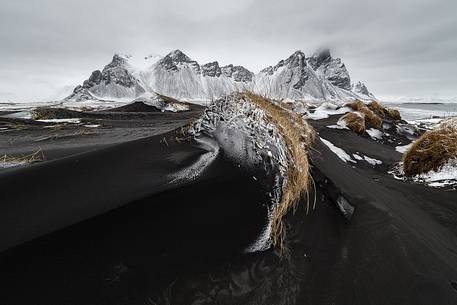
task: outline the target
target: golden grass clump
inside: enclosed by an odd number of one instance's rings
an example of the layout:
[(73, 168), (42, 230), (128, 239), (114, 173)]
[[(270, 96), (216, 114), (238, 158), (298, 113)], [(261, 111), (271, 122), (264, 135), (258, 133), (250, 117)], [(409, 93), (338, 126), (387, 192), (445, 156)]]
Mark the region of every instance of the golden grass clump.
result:
[(387, 108), (383, 106), (378, 102), (376, 101), (372, 101), (369, 105), (368, 103), (368, 108), (371, 110), (382, 119), (386, 119), (394, 121), (400, 121), (401, 117), (400, 112), (396, 109), (391, 108)]
[(31, 114), (33, 120), (52, 119), (61, 119), (76, 118), (81, 117), (81, 113), (77, 111), (72, 110), (63, 108), (41, 107), (38, 107), (34, 109), (33, 109)]
[(41, 150), (39, 150), (35, 152), (28, 155), (22, 156), (16, 156), (6, 155), (0, 156), (0, 163), (8, 164), (11, 163), (19, 165), (24, 165), (44, 160), (44, 156)]
[(355, 101), (348, 103), (345, 104), (345, 106), (350, 108), (363, 114), (365, 118), (365, 122), (368, 128), (369, 127), (373, 127), (378, 129), (381, 128), (382, 124), (382, 118), (370, 109), (366, 104), (359, 100), (355, 100)]
[(409, 177), (429, 172), (438, 170), (451, 159), (457, 158), (457, 117), (441, 124), (434, 129), (426, 132), (420, 138), (414, 142), (410, 148), (403, 156), (403, 165), (405, 175)]
[[(282, 191), (282, 197), (280, 202), (273, 212), (272, 223), (271, 237), (273, 244), (283, 250), (282, 245), (285, 233), (283, 219), (291, 209), (295, 211), (298, 203), (301, 199), (308, 195), (310, 184), (312, 179), (309, 172), (310, 168), (308, 157), (308, 148), (314, 140), (315, 135), (314, 131), (302, 117), (297, 113), (288, 110), (275, 104), (269, 99), (250, 92), (244, 92), (243, 97), (255, 104), (259, 107), (264, 110), (269, 120), (277, 127), (287, 146), (288, 171), (286, 184)], [(310, 209), (309, 200), (306, 200), (307, 211)]]
[[(48, 108), (44, 107), (38, 107), (34, 109), (33, 109), (31, 113), (32, 118), (33, 120), (48, 119), (50, 118), (50, 116), (48, 112)], [(54, 118), (53, 116), (52, 118)]]
[(80, 107), (79, 110), (82, 112), (90, 112), (94, 110), (94, 108), (92, 107), (86, 106), (82, 106), (84, 107)]
[(347, 113), (339, 119), (338, 124), (340, 125), (344, 125), (354, 132), (361, 135), (365, 133), (366, 129), (365, 123), (365, 119), (363, 114), (359, 112), (351, 112)]
[(388, 113), (389, 111), (389, 115), (394, 121), (398, 121), (402, 120), (400, 112), (398, 109), (388, 108), (387, 109)]

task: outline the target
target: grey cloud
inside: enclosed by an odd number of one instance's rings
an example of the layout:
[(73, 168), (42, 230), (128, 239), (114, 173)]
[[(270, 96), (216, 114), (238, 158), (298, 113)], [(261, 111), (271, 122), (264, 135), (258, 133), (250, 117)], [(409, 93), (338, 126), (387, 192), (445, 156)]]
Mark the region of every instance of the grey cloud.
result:
[[(335, 55), (342, 58), (354, 80), (363, 80), (376, 95), (457, 95), (457, 20), (455, 16), (457, 2), (450, 0), (391, 0), (379, 1), (357, 0), (348, 1), (334, 0), (313, 1), (293, 0), (280, 1), (266, 0), (239, 0), (223, 1), (205, 0), (191, 1), (179, 0), (93, 1), (35, 0), (0, 0), (0, 92), (13, 92), (16, 99), (41, 99), (51, 96), (62, 87), (81, 82), (93, 70), (101, 67), (109, 61), (113, 53), (120, 51), (136, 55), (165, 54), (173, 49), (179, 48), (201, 63), (216, 60), (225, 63), (241, 64), (255, 71), (272, 64), (300, 48), (307, 54), (322, 46), (329, 46)], [(0, 99), (12, 99), (11, 95), (1, 94)]]

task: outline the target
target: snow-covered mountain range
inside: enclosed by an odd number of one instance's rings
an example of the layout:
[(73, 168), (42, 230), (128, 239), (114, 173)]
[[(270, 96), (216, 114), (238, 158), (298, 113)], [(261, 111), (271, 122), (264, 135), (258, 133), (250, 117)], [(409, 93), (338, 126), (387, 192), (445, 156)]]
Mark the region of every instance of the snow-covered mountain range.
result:
[(114, 55), (113, 60), (101, 70), (94, 71), (87, 80), (75, 88), (72, 94), (64, 100), (74, 102), (96, 100), (132, 100), (145, 95), (157, 93), (180, 100), (195, 101), (205, 101), (212, 100), (231, 93), (247, 89), (260, 94), (265, 94), (273, 98), (280, 99), (287, 98), (301, 100), (344, 100), (356, 98), (365, 99), (371, 99), (375, 98), (362, 82), (352, 84), (349, 73), (341, 59), (332, 57), (328, 49), (324, 49), (317, 52), (310, 57), (306, 57), (302, 51), (296, 51), (286, 59), (279, 61), (276, 65), (267, 67), (256, 74), (241, 66), (230, 65), (222, 66), (216, 61), (201, 65), (187, 56), (181, 50), (175, 50), (146, 68), (136, 68), (131, 62), (131, 56)]

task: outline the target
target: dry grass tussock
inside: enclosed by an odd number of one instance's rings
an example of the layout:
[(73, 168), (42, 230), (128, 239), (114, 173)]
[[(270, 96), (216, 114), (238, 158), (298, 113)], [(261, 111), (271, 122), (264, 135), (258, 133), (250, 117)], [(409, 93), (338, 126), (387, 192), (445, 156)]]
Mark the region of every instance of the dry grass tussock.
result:
[(383, 106), (378, 102), (374, 101), (369, 104), (368, 103), (368, 108), (371, 110), (382, 119), (385, 119), (393, 121), (400, 121), (401, 117), (400, 112), (396, 109), (391, 108), (387, 108)]
[(345, 106), (350, 108), (363, 114), (365, 118), (366, 127), (373, 127), (378, 129), (381, 128), (382, 124), (382, 119), (374, 112), (364, 103), (361, 101), (357, 100), (346, 104)]
[(24, 156), (16, 156), (6, 155), (0, 156), (0, 163), (7, 164), (12, 164), (23, 165), (44, 160), (44, 156), (41, 150), (39, 150), (35, 152)]
[(80, 117), (81, 113), (73, 110), (62, 108), (42, 107), (38, 107), (34, 109), (33, 109), (31, 114), (33, 120), (52, 119), (67, 119)]
[(451, 159), (457, 158), (457, 118), (455, 118), (444, 122), (434, 129), (426, 132), (417, 140), (413, 144), (410, 148), (403, 156), (403, 160), (404, 172), (406, 176), (413, 176), (426, 173), (432, 170), (437, 171), (446, 163)]
[(365, 119), (363, 114), (359, 112), (350, 112), (341, 117), (338, 123), (341, 125), (343, 125), (339, 123), (342, 123), (351, 130), (356, 133), (361, 135), (365, 133), (366, 129), (365, 123)]
[[(52, 140), (56, 140), (69, 139), (77, 137), (88, 136), (97, 134), (96, 133), (96, 132), (92, 130), (84, 128), (82, 128), (74, 132), (67, 134), (53, 134), (39, 138), (35, 139), (34, 142), (38, 142)], [(56, 128), (59, 129), (64, 129), (62, 128)]]
[(285, 236), (285, 228), (283, 219), (291, 209), (295, 212), (298, 203), (302, 198), (306, 198), (307, 211), (310, 209), (310, 203), (308, 194), (312, 179), (309, 172), (310, 168), (308, 157), (308, 149), (315, 137), (314, 131), (300, 115), (275, 104), (270, 99), (248, 92), (242, 94), (250, 101), (265, 111), (268, 118), (278, 129), (287, 145), (288, 173), (286, 185), (283, 188), (281, 201), (273, 212), (271, 239), (275, 247), (277, 247), (283, 250), (282, 244)]

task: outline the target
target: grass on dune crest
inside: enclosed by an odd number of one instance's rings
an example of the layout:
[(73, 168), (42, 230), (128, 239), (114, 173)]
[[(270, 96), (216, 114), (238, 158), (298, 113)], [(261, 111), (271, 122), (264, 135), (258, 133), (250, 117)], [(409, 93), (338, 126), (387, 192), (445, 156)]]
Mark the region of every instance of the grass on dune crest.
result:
[(295, 211), (300, 200), (306, 198), (307, 212), (310, 207), (310, 201), (308, 195), (311, 182), (310, 167), (308, 157), (308, 150), (315, 137), (314, 129), (298, 114), (282, 107), (274, 103), (268, 98), (250, 92), (246, 92), (242, 95), (248, 100), (255, 104), (260, 108), (264, 110), (270, 121), (277, 127), (287, 146), (288, 171), (286, 184), (283, 188), (281, 201), (273, 212), (271, 236), (270, 236), (275, 247), (282, 249), (285, 232), (285, 227), (283, 219), (290, 210)]
[[(355, 112), (351, 113), (348, 113), (340, 119), (346, 122), (346, 126), (356, 133), (361, 134), (365, 132), (367, 128), (372, 128), (381, 129), (383, 121), (397, 122), (401, 120), (400, 112), (396, 109), (389, 108), (385, 107), (378, 102), (377, 101), (373, 101), (368, 104), (366, 104), (360, 100), (356, 100), (351, 102), (346, 103), (345, 106), (350, 108)], [(358, 117), (358, 113), (362, 115), (362, 118)], [(362, 127), (361, 125), (365, 125)]]
[(432, 171), (437, 171), (438, 170), (451, 159), (457, 158), (457, 118), (453, 118), (442, 123), (434, 129), (426, 132), (419, 139), (414, 142), (410, 148), (403, 156), (403, 168), (406, 176), (414, 176)]
[(373, 127), (379, 129), (382, 125), (382, 119), (374, 112), (364, 103), (361, 101), (357, 100), (346, 104), (345, 106), (350, 108), (363, 114), (365, 118), (366, 127)]
[(16, 156), (6, 155), (0, 156), (0, 163), (8, 164), (11, 163), (19, 165), (24, 165), (29, 164), (35, 162), (44, 160), (44, 156), (41, 150), (39, 150), (35, 152), (28, 155), (22, 156)]
[(401, 117), (400, 113), (397, 109), (389, 108), (385, 107), (378, 102), (376, 101), (372, 101), (372, 102), (368, 104), (368, 108), (371, 110), (382, 119), (385, 119), (393, 121), (400, 121)]
[(338, 122), (339, 125), (344, 125), (354, 132), (361, 135), (365, 133), (366, 129), (365, 122), (365, 118), (363, 114), (359, 112), (349, 112), (340, 118)]

